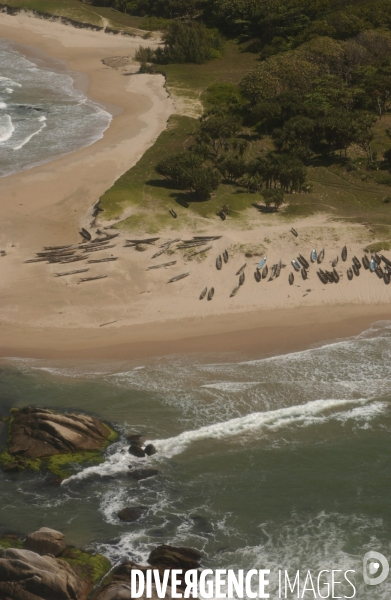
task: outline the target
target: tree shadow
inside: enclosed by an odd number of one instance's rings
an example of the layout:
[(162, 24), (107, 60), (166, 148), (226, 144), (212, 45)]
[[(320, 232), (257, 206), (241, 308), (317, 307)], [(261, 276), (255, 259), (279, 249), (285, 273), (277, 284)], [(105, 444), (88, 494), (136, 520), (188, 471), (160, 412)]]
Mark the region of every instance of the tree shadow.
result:
[(259, 212), (264, 213), (273, 213), (277, 212), (278, 209), (275, 207), (263, 205), (262, 204), (252, 203), (252, 206), (256, 208)]

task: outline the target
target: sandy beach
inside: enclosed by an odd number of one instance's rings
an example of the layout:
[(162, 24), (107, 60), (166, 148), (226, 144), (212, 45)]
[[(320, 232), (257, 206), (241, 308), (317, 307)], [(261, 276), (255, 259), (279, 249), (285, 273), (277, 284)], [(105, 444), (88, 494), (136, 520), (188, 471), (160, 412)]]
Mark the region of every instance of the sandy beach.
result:
[[(91, 258), (118, 257), (117, 261), (100, 264), (75, 263), (89, 268), (89, 275), (105, 274), (108, 278), (79, 284), (79, 276), (55, 277), (56, 272), (67, 270), (67, 265), (25, 264), (44, 246), (80, 243), (80, 226), (91, 227), (91, 207), (122, 173), (134, 165), (163, 129), (175, 105), (165, 90), (163, 76), (136, 75), (137, 65), (131, 64), (114, 69), (102, 63), (102, 59), (115, 56), (131, 56), (140, 44), (151, 45), (150, 40), (83, 30), (22, 15), (10, 16), (2, 14), (0, 18), (0, 37), (46, 52), (51, 57), (65, 61), (68, 68), (85, 76), (87, 95), (103, 104), (113, 115), (113, 120), (101, 140), (83, 149), (27, 171), (0, 179), (0, 250), (6, 250), (6, 256), (0, 258), (0, 307), (1, 355), (42, 356), (135, 357), (189, 351), (254, 350), (263, 354), (282, 352), (317, 342), (358, 333), (375, 321), (389, 318), (390, 287), (362, 268), (360, 277), (347, 281), (346, 270), (354, 253), (360, 258), (371, 237), (365, 226), (334, 221), (324, 214), (287, 223), (278, 216), (258, 214), (253, 209), (245, 227), (233, 222), (198, 218), (183, 230), (168, 230), (160, 233), (158, 241), (143, 252), (124, 247), (125, 239), (147, 237), (143, 231), (123, 232), (114, 240), (112, 249), (95, 253)], [(336, 264), (341, 280), (339, 284), (321, 285), (313, 265), (305, 282), (298, 273), (292, 286), (287, 283), (292, 259), (300, 252), (308, 259), (312, 248), (327, 249), (323, 267), (327, 269), (346, 243), (350, 260)], [(194, 235), (219, 235), (205, 258), (193, 257), (174, 246), (160, 257), (152, 259), (160, 244), (177, 237), (188, 239)], [(278, 279), (256, 283), (254, 276), (256, 265), (264, 254), (268, 255), (268, 267), (280, 260), (284, 266)], [(233, 299), (230, 295), (238, 280), (236, 273), (245, 262), (246, 281)], [(216, 288), (213, 301), (198, 300), (203, 287)], [(216, 271), (216, 259), (227, 248), (230, 258), (220, 271)], [(175, 260), (175, 266), (148, 271), (149, 266)], [(190, 272), (188, 277), (172, 284), (167, 283), (170, 278), (185, 272)], [(289, 231), (292, 225), (298, 229), (300, 237), (296, 238)], [(110, 226), (111, 222), (99, 221), (99, 227)]]

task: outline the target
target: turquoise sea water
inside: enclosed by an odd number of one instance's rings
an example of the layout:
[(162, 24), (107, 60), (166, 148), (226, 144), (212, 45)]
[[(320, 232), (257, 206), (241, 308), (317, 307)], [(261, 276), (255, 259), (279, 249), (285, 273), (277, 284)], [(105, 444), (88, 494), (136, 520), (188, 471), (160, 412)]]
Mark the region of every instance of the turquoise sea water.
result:
[[(47, 474), (0, 474), (0, 527), (27, 533), (43, 525), (63, 530), (69, 542), (103, 552), (114, 562), (125, 557), (144, 561), (152, 547), (164, 542), (195, 547), (204, 552), (203, 567), (245, 569), (271, 568), (271, 590), (276, 586), (274, 574), (279, 568), (289, 570), (356, 569), (357, 598), (371, 600), (390, 599), (391, 582), (370, 589), (363, 584), (361, 572), (362, 558), (371, 549), (391, 558), (391, 457), (390, 446), (391, 424), (391, 322), (381, 322), (353, 338), (286, 355), (249, 360), (237, 355), (181, 355), (146, 361), (120, 362), (69, 362), (11, 359), (1, 361), (0, 394), (1, 416), (12, 406), (38, 405), (64, 410), (82, 410), (108, 421), (121, 432), (120, 439), (107, 450), (105, 463), (94, 467), (76, 467), (75, 475), (58, 487)], [(145, 459), (132, 458), (127, 452), (126, 434), (141, 432), (159, 448), (155, 456)], [(136, 524), (122, 523), (117, 517), (118, 510), (128, 505), (145, 505), (149, 509)], [(127, 477), (129, 464), (157, 468), (160, 475), (137, 483)], [(0, 431), (4, 444), (5, 426)]]
[(111, 115), (100, 105), (90, 100), (80, 91), (75, 88), (75, 80), (78, 76), (67, 71), (62, 63), (48, 62), (45, 57), (38, 59), (26, 58), (20, 48), (18, 52), (7, 40), (0, 39), (0, 177), (28, 169), (36, 165), (44, 163), (88, 145), (101, 138), (111, 119)]

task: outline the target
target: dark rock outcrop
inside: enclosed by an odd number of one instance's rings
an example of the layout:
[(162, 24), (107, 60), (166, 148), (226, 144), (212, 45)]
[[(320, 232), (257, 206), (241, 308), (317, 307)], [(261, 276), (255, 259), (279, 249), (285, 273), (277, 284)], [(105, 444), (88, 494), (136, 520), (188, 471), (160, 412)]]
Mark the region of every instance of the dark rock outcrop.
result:
[[(134, 568), (145, 572), (148, 568), (128, 561), (113, 570), (110, 574), (110, 579), (108, 583), (104, 582), (92, 596), (93, 600), (133, 600), (131, 589), (131, 573)], [(155, 585), (152, 585), (152, 600), (158, 600)], [(171, 590), (170, 586), (167, 586), (166, 599), (171, 598)], [(141, 596), (141, 600), (146, 600), (145, 594)]]
[(45, 555), (50, 554), (56, 557), (63, 553), (67, 546), (64, 535), (61, 532), (44, 527), (30, 534), (27, 537), (24, 544), (24, 548), (40, 555)]
[(105, 446), (111, 434), (111, 430), (95, 417), (75, 413), (59, 414), (47, 409), (27, 407), (15, 412), (10, 428), (10, 440), (8, 452), (12, 455), (17, 455), (32, 459), (52, 456), (57, 454), (99, 450)]
[(200, 563), (202, 556), (200, 552), (194, 549), (186, 547), (177, 547), (164, 544), (154, 549), (150, 554), (148, 558), (148, 563), (155, 567), (165, 569), (182, 569), (184, 572), (190, 569), (197, 569), (200, 567)]
[(128, 450), (129, 454), (130, 454), (137, 457), (144, 458), (146, 454), (144, 449), (137, 445), (131, 445)]
[(132, 469), (128, 474), (131, 478), (137, 481), (139, 481), (158, 475), (159, 471), (155, 469)]
[(145, 511), (147, 507), (143, 506), (138, 506), (134, 507), (127, 507), (121, 510), (118, 514), (118, 518), (123, 521), (128, 522), (133, 522), (139, 519)]
[(85, 585), (75, 574), (71, 567), (64, 561), (48, 556), (41, 556), (26, 549), (10, 549), (0, 550), (0, 599), (5, 600), (84, 600), (87, 591)]
[(151, 456), (157, 453), (157, 450), (153, 444), (149, 444), (144, 448), (146, 456)]

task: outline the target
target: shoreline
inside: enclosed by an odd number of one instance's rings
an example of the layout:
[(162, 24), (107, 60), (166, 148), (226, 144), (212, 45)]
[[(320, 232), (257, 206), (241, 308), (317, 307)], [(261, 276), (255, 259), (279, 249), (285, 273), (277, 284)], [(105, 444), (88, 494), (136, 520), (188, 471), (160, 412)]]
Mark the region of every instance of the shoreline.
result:
[[(24, 263), (43, 247), (78, 243), (80, 227), (91, 227), (91, 208), (117, 178), (134, 165), (166, 127), (167, 119), (174, 112), (173, 101), (168, 95), (161, 75), (135, 75), (135, 64), (112, 68), (101, 62), (105, 57), (132, 56), (141, 42), (150, 45), (150, 41), (83, 30), (22, 15), (12, 16), (0, 14), (0, 36), (44, 52), (55, 60), (65, 61), (68, 70), (88, 78), (88, 97), (101, 104), (120, 107), (101, 139), (91, 145), (34, 168), (0, 179), (0, 249), (7, 252), (0, 260), (0, 355), (50, 358), (145, 358), (185, 352), (239, 352), (250, 355), (255, 352), (268, 356), (306, 348), (312, 344), (357, 334), (375, 322), (389, 318), (390, 288), (364, 271), (361, 277), (348, 282), (345, 271), (348, 264), (340, 263), (341, 284), (322, 286), (312, 269), (306, 282), (296, 274), (295, 285), (288, 286), (289, 260), (300, 252), (308, 255), (315, 244), (326, 249), (325, 269), (347, 243), (350, 261), (353, 254), (360, 256), (371, 235), (364, 225), (335, 222), (328, 215), (317, 215), (289, 223), (273, 215), (265, 219), (254, 213), (245, 229), (230, 221), (224, 222), (203, 218), (187, 224), (178, 219), (160, 234), (162, 241), (182, 236), (222, 234), (204, 260), (191, 260), (175, 249), (176, 267), (146, 272), (156, 248), (150, 245), (145, 253), (124, 248), (124, 240), (134, 232), (122, 232), (113, 245), (117, 261), (100, 266), (87, 265), (92, 276), (107, 273), (107, 278), (80, 286), (76, 276), (57, 278), (58, 265), (41, 263), (30, 265)], [(281, 259), (287, 266), (280, 278), (270, 283), (256, 283), (251, 271), (267, 252), (269, 266)], [(229, 296), (237, 282), (235, 272), (247, 261), (246, 283), (234, 299)], [(221, 271), (216, 271), (216, 257), (228, 247), (230, 260)], [(206, 286), (216, 288), (213, 302), (199, 301), (200, 292)], [(192, 276), (168, 286), (168, 278), (190, 270)], [(297, 240), (289, 231), (292, 224), (301, 229)], [(249, 246), (256, 254), (244, 255)]]
[(262, 358), (300, 351), (360, 334), (377, 322), (391, 320), (391, 312), (388, 305), (366, 306), (337, 306), (269, 310), (256, 313), (250, 313), (177, 321), (175, 329), (170, 322), (102, 330), (58, 330), (48, 329), (33, 330), (15, 329), (0, 325), (1, 344), (0, 349), (0, 359), (14, 358), (63, 359), (102, 359), (142, 360), (178, 354), (193, 354), (216, 355), (239, 354), (243, 359)]

